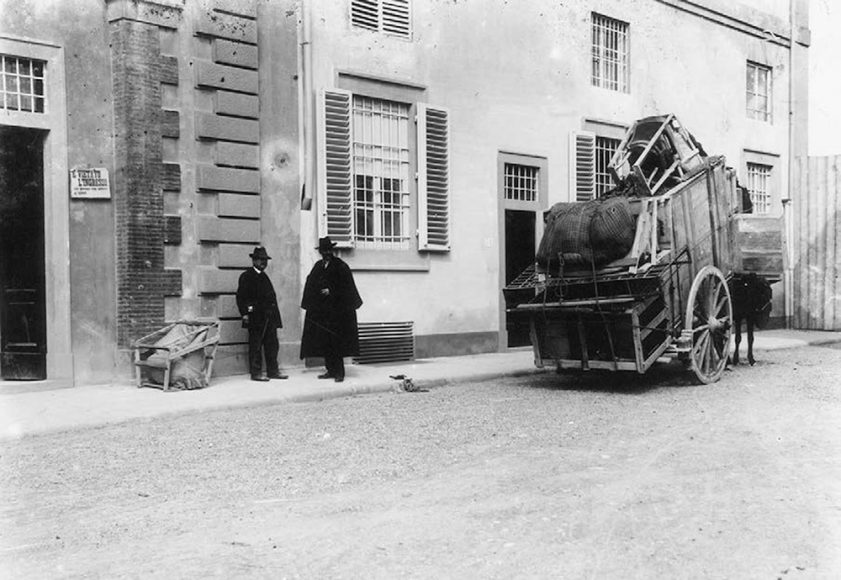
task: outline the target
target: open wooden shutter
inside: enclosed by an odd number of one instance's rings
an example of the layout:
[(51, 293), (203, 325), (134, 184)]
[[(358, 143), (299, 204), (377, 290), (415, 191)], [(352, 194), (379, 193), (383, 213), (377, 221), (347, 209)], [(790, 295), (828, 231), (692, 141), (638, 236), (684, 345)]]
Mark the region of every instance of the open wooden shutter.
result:
[(353, 243), (352, 170), (351, 131), (351, 93), (347, 91), (332, 89), (322, 91), (319, 96), (319, 123), (318, 132), (319, 154), (319, 185), (317, 194), (319, 237), (329, 236), (340, 247), (351, 247)]
[(573, 131), (570, 136), (570, 190), (574, 201), (587, 201), (595, 198), (595, 134), (587, 131)]
[(450, 189), (449, 162), (449, 112), (445, 109), (419, 103), (417, 124), (418, 146), (418, 213), (419, 251), (450, 251), (449, 193)]

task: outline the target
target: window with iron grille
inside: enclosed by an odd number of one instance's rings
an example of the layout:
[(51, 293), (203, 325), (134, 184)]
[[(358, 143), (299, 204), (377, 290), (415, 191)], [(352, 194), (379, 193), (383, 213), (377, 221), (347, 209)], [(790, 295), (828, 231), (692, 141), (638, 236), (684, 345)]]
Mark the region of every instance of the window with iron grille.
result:
[(504, 163), (504, 191), (505, 199), (519, 201), (536, 201), (539, 184), (539, 167), (510, 163)]
[(355, 216), (355, 238), (359, 246), (407, 248), (409, 244), (409, 212), (410, 202), (409, 179), (410, 164), (409, 133), (409, 108), (407, 104), (358, 96), (353, 96), (353, 169), (354, 177), (353, 200)]
[(45, 101), (45, 65), (44, 61), (30, 59), (7, 55), (0, 55), (0, 71), (2, 75), (0, 82), (0, 108), (8, 110), (37, 113), (44, 113)]
[[(319, 146), (317, 199), (319, 236), (329, 235), (341, 248), (358, 248), (377, 251), (416, 249), (420, 252), (450, 252), (450, 176), (449, 111), (444, 108), (411, 100), (413, 95), (407, 94), (408, 99), (377, 98), (368, 93), (354, 93), (345, 89), (323, 89), (319, 95), (318, 142)], [(379, 255), (395, 255), (385, 251)]]
[(751, 62), (747, 62), (746, 84), (747, 102), (747, 114), (748, 118), (769, 122), (771, 121), (771, 68)]
[(629, 92), (629, 52), (628, 23), (613, 19), (596, 13), (592, 13), (592, 85), (620, 92)]
[(772, 166), (756, 163), (747, 162), (747, 185), (753, 205), (753, 213), (758, 214), (765, 214), (770, 212), (770, 199), (771, 195), (770, 188), (772, 170)]
[(350, 0), (351, 22), (353, 26), (395, 35), (407, 38), (411, 37), (410, 0)]
[(608, 170), (608, 166), (611, 159), (620, 144), (620, 140), (601, 136), (596, 136), (595, 141), (595, 191), (596, 197), (600, 197), (614, 186), (613, 180)]

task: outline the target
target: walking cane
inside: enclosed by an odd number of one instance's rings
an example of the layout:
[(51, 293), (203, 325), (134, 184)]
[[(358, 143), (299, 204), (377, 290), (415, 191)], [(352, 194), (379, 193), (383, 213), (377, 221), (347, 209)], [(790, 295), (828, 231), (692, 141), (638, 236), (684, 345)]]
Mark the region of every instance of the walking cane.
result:
[(264, 338), (268, 323), (268, 317), (266, 317), (261, 334), (260, 341), (261, 349)]

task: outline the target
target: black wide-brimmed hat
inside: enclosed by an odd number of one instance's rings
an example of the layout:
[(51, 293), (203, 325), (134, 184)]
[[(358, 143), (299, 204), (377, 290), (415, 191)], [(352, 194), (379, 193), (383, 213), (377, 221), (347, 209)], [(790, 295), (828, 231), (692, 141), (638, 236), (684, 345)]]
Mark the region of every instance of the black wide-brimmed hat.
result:
[(331, 241), (328, 235), (325, 237), (319, 238), (319, 242), (316, 249), (320, 252), (324, 252), (332, 250), (336, 247), (337, 243)]
[(272, 258), (267, 254), (265, 247), (259, 246), (248, 256), (254, 259), (266, 259), (268, 260)]

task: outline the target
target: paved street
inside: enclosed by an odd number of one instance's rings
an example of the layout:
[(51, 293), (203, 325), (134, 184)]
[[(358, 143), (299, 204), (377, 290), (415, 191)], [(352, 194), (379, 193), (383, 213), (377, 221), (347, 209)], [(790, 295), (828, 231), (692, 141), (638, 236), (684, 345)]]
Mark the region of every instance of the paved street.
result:
[(552, 373), (438, 387), (422, 393), (388, 393), (315, 402), (213, 411), (0, 442), (0, 491), (4, 500), (0, 530), (0, 576), (14, 578), (114, 577), (325, 578), (835, 578), (841, 575), (841, 400), (838, 394), (841, 346), (816, 346), (765, 353), (756, 367), (739, 366), (714, 385), (694, 386), (681, 368), (665, 366), (643, 377), (622, 374), (557, 376)]

